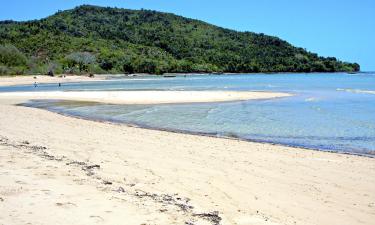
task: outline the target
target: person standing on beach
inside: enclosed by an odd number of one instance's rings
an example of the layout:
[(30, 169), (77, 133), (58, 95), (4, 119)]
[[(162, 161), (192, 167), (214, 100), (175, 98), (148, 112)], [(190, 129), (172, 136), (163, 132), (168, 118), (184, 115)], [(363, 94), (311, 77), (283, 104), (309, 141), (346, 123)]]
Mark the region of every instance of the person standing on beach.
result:
[(36, 89), (37, 85), (37, 82), (34, 82), (34, 86)]

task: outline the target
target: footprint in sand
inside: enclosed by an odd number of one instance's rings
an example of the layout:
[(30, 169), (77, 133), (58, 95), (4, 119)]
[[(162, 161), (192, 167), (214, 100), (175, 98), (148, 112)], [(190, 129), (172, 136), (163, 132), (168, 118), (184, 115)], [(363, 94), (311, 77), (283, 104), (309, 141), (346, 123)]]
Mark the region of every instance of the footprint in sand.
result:
[(15, 196), (23, 193), (29, 191), (25, 189), (22, 188), (24, 187), (12, 188), (8, 187), (2, 188), (0, 186), (0, 194), (4, 196)]
[(24, 185), (28, 184), (26, 182), (17, 180), (16, 182), (15, 180), (15, 183), (23, 185)]
[(48, 194), (50, 194), (51, 190), (47, 189), (41, 189), (43, 190), (39, 190), (42, 192)]
[(95, 220), (95, 222), (102, 222), (105, 220), (103, 218), (99, 216), (92, 215), (89, 217)]
[(59, 203), (55, 203), (56, 205), (57, 206), (68, 209), (69, 208), (78, 206), (76, 204), (69, 202), (62, 203), (58, 202)]

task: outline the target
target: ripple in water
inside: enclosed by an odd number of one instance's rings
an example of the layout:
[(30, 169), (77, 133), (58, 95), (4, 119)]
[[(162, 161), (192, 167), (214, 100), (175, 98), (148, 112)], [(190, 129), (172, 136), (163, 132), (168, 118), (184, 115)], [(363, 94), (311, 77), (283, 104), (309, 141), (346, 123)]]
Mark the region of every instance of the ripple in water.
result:
[(52, 101), (36, 101), (26, 104), (29, 106), (38, 107), (65, 114), (98, 120), (105, 120), (136, 125), (153, 128), (239, 138), (248, 140), (273, 143), (328, 151), (345, 152), (370, 156), (375, 154), (375, 96), (372, 90), (375, 85), (375, 76), (371, 74), (351, 76), (343, 74), (301, 75), (252, 75), (222, 76), (202, 76), (190, 79), (180, 78), (147, 80), (121, 81), (74, 85), (64, 90), (95, 89), (103, 90), (117, 88), (124, 90), (147, 89), (171, 90), (175, 89), (194, 90), (258, 90), (284, 91), (295, 93), (294, 97), (270, 100), (223, 103), (175, 104), (151, 105), (117, 105), (80, 102)]

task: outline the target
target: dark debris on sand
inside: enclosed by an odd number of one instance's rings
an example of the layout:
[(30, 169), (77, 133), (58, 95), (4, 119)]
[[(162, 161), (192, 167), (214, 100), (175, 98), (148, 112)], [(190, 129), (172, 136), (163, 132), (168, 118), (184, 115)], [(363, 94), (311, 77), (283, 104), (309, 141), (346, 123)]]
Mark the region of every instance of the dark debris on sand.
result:
[[(219, 215), (219, 211), (214, 211), (207, 213), (194, 213), (193, 211), (194, 207), (190, 203), (190, 198), (182, 198), (178, 196), (178, 194), (171, 195), (167, 194), (159, 194), (151, 193), (140, 190), (135, 190), (135, 192), (127, 192), (124, 188), (120, 186), (115, 192), (122, 194), (132, 195), (140, 199), (147, 199), (151, 200), (164, 206), (170, 206), (175, 207), (181, 212), (191, 218), (189, 221), (185, 222), (186, 225), (194, 225), (197, 218), (208, 221), (213, 225), (219, 225), (222, 219)], [(87, 173), (85, 174), (89, 177), (96, 175), (95, 171), (101, 169), (101, 166), (97, 164), (90, 164), (86, 162), (71, 160), (64, 156), (60, 157), (55, 156), (47, 152), (47, 147), (43, 146), (35, 145), (31, 145), (29, 141), (23, 141), (19, 143), (11, 141), (7, 137), (0, 136), (0, 145), (14, 147), (14, 148), (27, 151), (45, 159), (50, 160), (61, 162), (65, 162), (65, 165), (70, 166), (74, 166), (79, 167)], [(95, 176), (95, 179), (99, 181), (105, 185), (113, 185), (113, 183), (99, 176)], [(165, 208), (158, 210), (163, 213), (169, 211)], [(0, 201), (4, 201), (4, 199), (0, 197)]]
[(209, 221), (214, 225), (219, 225), (222, 219), (219, 215), (219, 212), (217, 211), (212, 211), (214, 212), (206, 213), (193, 214), (194, 217), (198, 217)]

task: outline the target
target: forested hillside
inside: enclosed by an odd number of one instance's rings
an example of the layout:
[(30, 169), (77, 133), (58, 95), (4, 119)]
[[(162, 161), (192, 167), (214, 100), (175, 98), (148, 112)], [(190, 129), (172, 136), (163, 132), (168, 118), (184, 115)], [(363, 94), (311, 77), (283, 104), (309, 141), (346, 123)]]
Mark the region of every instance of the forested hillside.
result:
[(132, 10), (84, 5), (71, 10), (63, 11), (44, 19), (24, 22), (4, 21), (0, 22), (0, 74), (68, 73), (152, 73), (161, 74), (167, 72), (315, 72), (359, 71), (359, 64), (339, 62), (335, 57), (324, 58), (300, 48), (295, 47), (285, 41), (275, 37), (249, 32), (239, 32), (222, 28), (200, 21), (186, 18), (172, 14), (146, 10)]

